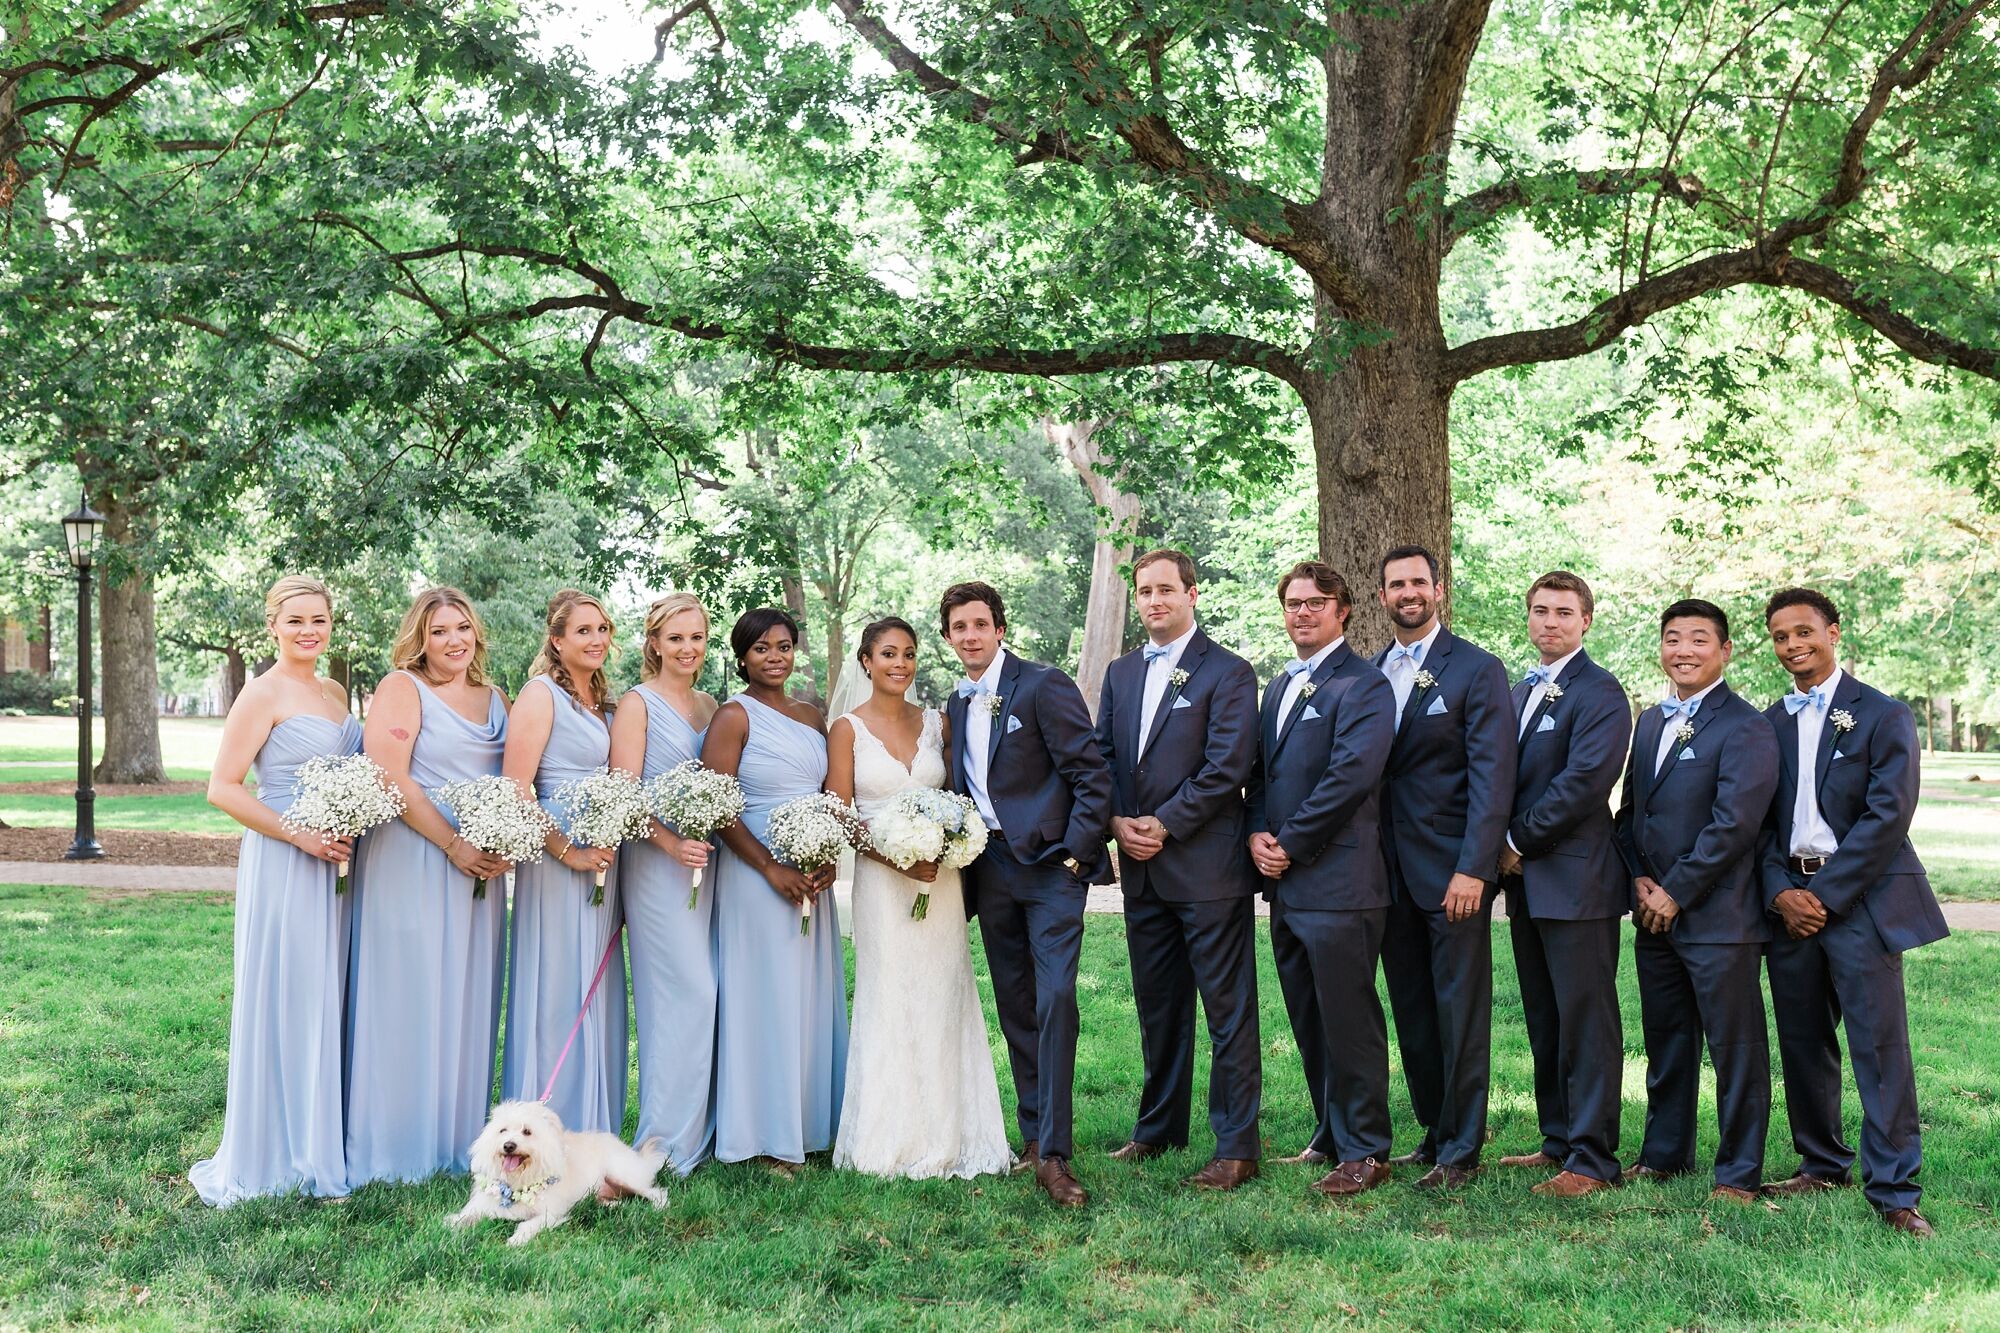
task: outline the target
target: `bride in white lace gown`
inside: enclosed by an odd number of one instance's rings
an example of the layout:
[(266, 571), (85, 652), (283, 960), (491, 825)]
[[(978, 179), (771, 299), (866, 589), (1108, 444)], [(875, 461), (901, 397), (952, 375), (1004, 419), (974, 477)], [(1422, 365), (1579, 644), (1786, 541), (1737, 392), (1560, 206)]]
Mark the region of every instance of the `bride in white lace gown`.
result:
[[(1009, 1171), (1012, 1159), (1002, 1118), (995, 1070), (968, 949), (966, 919), (958, 871), (935, 867), (935, 882), (924, 883), (871, 856), (856, 857), (851, 915), (855, 956), (855, 990), (844, 1095), (833, 1164), (871, 1174), (907, 1178), (968, 1177)], [(859, 659), (874, 683), (874, 694), (859, 707), (836, 720), (829, 732), (828, 790), (853, 798), (866, 820), (898, 793), (913, 786), (942, 787), (946, 780), (944, 722), (938, 710), (916, 708), (903, 701), (916, 667), (916, 640), (907, 623), (893, 619), (872, 624), (864, 631)], [(915, 896), (929, 891), (928, 914), (920, 921), (910, 917)]]

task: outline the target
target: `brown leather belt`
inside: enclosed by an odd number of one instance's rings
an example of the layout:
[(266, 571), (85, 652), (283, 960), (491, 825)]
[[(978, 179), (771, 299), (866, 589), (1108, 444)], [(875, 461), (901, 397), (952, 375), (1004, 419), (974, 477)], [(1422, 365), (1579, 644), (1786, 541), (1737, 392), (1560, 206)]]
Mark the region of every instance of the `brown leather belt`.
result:
[(1796, 874), (1809, 878), (1823, 869), (1829, 859), (1822, 856), (1793, 856), (1788, 859), (1789, 869)]

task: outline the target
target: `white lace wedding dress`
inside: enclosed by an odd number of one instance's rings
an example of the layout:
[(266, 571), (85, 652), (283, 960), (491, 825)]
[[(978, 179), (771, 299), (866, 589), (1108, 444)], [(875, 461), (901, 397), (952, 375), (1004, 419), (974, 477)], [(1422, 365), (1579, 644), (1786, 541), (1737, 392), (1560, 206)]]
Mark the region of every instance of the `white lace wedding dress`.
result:
[[(914, 1178), (957, 1177), (1007, 1172), (1012, 1160), (1001, 1114), (995, 1070), (968, 949), (967, 926), (958, 871), (939, 870), (925, 920), (909, 917), (915, 896), (924, 886), (871, 858), (857, 857), (852, 900), (855, 988), (844, 1096), (833, 1164), (879, 1176)], [(912, 786), (942, 787), (946, 777), (939, 712), (926, 710), (916, 757), (907, 770), (853, 713), (855, 801), (865, 820), (897, 794)]]

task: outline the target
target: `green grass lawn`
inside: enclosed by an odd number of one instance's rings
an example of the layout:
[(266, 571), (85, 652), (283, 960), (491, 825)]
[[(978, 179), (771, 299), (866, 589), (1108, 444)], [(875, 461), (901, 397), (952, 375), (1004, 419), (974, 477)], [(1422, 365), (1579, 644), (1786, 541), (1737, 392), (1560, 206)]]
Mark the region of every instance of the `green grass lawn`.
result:
[[(185, 795), (98, 797), (93, 808), (97, 828), (204, 833), (238, 833), (242, 826), (209, 804), (204, 794), (194, 793)], [(72, 827), (77, 803), (73, 795), (11, 795), (0, 785), (0, 821), (23, 827)]]
[[(76, 775), (76, 765), (72, 754), (66, 763), (34, 763), (0, 767), (0, 795), (4, 795), (5, 785), (10, 784), (56, 781), (73, 785)], [(179, 782), (189, 781), (206, 783), (210, 775), (210, 768), (168, 767), (167, 774), (169, 780)]]
[[(2000, 937), (1963, 935), (1912, 955), (1908, 965), (1936, 1242), (1922, 1246), (1888, 1232), (1854, 1191), (1751, 1210), (1707, 1205), (1703, 1181), (1636, 1187), (1565, 1204), (1528, 1196), (1532, 1176), (1490, 1169), (1459, 1197), (1427, 1198), (1400, 1181), (1346, 1207), (1313, 1196), (1306, 1168), (1276, 1168), (1230, 1197), (1195, 1196), (1175, 1183), (1207, 1156), (1205, 1127), (1190, 1150), (1130, 1169), (1103, 1154), (1128, 1131), (1138, 1075), (1136, 1030), (1119, 920), (1090, 919), (1082, 973), (1083, 1035), (1077, 1080), (1078, 1173), (1097, 1197), (1082, 1214), (1050, 1210), (1026, 1177), (968, 1182), (878, 1182), (815, 1165), (787, 1184), (752, 1166), (706, 1167), (675, 1188), (668, 1210), (582, 1208), (571, 1225), (515, 1252), (498, 1223), (455, 1234), (444, 1221), (464, 1200), (463, 1181), (365, 1188), (344, 1205), (270, 1199), (218, 1213), (196, 1203), (184, 1171), (217, 1144), (223, 1110), (232, 920), (228, 897), (169, 894), (98, 900), (77, 889), (0, 888), (0, 1098), (9, 1109), (0, 1138), (0, 1326), (61, 1321), (164, 1327), (633, 1326), (1298, 1328), (1347, 1323), (1428, 1328), (2000, 1327), (2000, 1090)], [(1496, 944), (1494, 1155), (1536, 1143), (1528, 1062), (1504, 931)], [(1272, 1155), (1297, 1149), (1309, 1132), (1309, 1108), (1263, 945), (1266, 1136)], [(1643, 1115), (1639, 1030), (1627, 952), (1625, 1155), (1635, 1151)], [(1777, 1176), (1793, 1166), (1781, 1114), (1774, 1119), (1769, 1168)], [(1395, 1111), (1401, 1144), (1412, 1127), (1399, 1086)]]

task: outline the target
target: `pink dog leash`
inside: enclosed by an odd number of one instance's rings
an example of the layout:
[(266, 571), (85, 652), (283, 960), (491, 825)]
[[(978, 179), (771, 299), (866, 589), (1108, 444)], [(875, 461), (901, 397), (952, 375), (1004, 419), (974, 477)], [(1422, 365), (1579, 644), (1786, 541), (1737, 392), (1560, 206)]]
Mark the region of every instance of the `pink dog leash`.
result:
[(619, 945), (623, 930), (622, 921), (613, 934), (597, 969), (586, 995), (582, 1008), (573, 1024), (567, 1039), (539, 1099), (541, 1103), (548, 1103), (555, 1084), (601, 982), (610, 961)]

